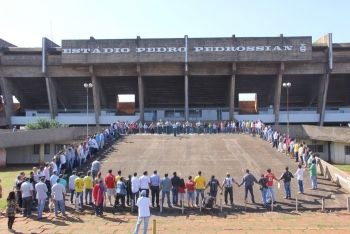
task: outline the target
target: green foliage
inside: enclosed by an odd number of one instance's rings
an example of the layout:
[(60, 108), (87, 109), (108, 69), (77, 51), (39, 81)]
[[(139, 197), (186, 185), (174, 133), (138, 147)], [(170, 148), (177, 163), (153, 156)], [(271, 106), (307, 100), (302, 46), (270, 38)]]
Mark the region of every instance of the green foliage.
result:
[(26, 130), (32, 130), (43, 129), (47, 129), (56, 128), (65, 127), (65, 126), (61, 124), (57, 121), (52, 119), (38, 119), (37, 122), (32, 123), (28, 123), (26, 126)]

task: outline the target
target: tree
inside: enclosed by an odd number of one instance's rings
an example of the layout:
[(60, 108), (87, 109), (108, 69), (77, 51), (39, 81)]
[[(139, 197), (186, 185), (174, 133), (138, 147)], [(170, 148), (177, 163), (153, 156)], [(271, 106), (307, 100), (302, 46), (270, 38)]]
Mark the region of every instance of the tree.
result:
[(28, 123), (26, 126), (26, 130), (32, 130), (43, 129), (58, 128), (63, 127), (65, 126), (61, 124), (57, 121), (52, 119), (47, 119), (41, 118), (43, 119), (38, 119), (36, 122), (32, 123)]

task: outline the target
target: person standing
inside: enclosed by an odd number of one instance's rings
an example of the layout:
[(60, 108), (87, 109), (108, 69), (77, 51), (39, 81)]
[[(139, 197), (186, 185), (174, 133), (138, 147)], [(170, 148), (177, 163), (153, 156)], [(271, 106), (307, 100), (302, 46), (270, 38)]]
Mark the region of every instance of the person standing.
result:
[(29, 181), (30, 178), (29, 177), (25, 178), (24, 184), (23, 182), (20, 189), (22, 194), (22, 208), (24, 209), (23, 212), (23, 217), (27, 217), (31, 216), (32, 205), (33, 199), (33, 186)]
[(297, 177), (298, 187), (298, 192), (299, 194), (303, 194), (304, 192), (304, 187), (303, 183), (304, 171), (306, 169), (302, 168), (302, 165), (300, 164), (299, 163), (298, 168), (294, 175)]
[(153, 174), (150, 178), (151, 191), (152, 201), (152, 208), (156, 202), (157, 207), (159, 207), (159, 196), (160, 188), (159, 190), (160, 184), (160, 178), (158, 174), (156, 169)]
[(293, 174), (290, 172), (288, 167), (286, 167), (285, 170), (285, 172), (281, 175), (280, 180), (283, 180), (284, 184), (285, 196), (284, 198), (286, 199), (290, 199), (291, 197), (291, 187), (290, 182), (291, 184), (291, 179), (294, 178)]
[(263, 206), (266, 207), (267, 207), (267, 193), (268, 189), (267, 184), (268, 180), (263, 173), (262, 175), (261, 173), (261, 177), (258, 182), (260, 186), (261, 195), (261, 199), (263, 203)]
[(102, 216), (103, 214), (103, 208), (105, 197), (105, 191), (102, 178), (95, 185), (93, 189), (93, 196), (95, 204), (95, 215), (98, 216)]
[(91, 176), (91, 171), (88, 171), (87, 174), (83, 179), (85, 191), (85, 204), (88, 205), (92, 205), (92, 196), (93, 182), (93, 178)]
[(75, 203), (76, 209), (83, 210), (83, 199), (84, 181), (83, 179), (84, 177), (82, 173), (79, 173), (79, 177), (75, 179), (75, 183), (76, 201)]
[[(117, 188), (117, 184), (122, 177), (121, 174), (122, 173), (120, 169), (118, 172), (117, 170), (117, 175), (115, 177), (115, 189)], [(115, 199), (115, 207), (119, 205), (121, 201), (120, 202), (121, 196), (120, 198), (116, 192)]]
[(45, 203), (46, 203), (48, 189), (46, 184), (44, 183), (45, 181), (45, 177), (41, 177), (40, 180), (35, 186), (36, 193), (36, 197), (38, 201), (38, 215), (37, 219), (40, 220), (42, 219), (42, 214), (45, 207)]
[(201, 171), (198, 171), (198, 174), (194, 179), (196, 191), (196, 206), (200, 205), (199, 204), (199, 196), (201, 196), (201, 204), (204, 198), (204, 192), (206, 184), (205, 178), (202, 175)]
[(178, 177), (176, 172), (174, 172), (173, 175), (172, 179), (171, 177), (172, 187), (172, 202), (174, 206), (177, 206), (178, 204), (178, 197), (180, 182), (180, 178)]
[(7, 214), (8, 220), (8, 230), (11, 232), (13, 232), (13, 229), (12, 229), (15, 219), (16, 209), (20, 209), (20, 208), (17, 203), (16, 200), (15, 196), (15, 192), (13, 191), (11, 191), (8, 196), (7, 199), (6, 216)]
[(131, 186), (132, 196), (131, 205), (134, 206), (135, 206), (137, 200), (139, 196), (140, 184), (139, 177), (138, 179), (137, 174), (138, 173), (134, 172), (133, 177), (131, 179)]
[(172, 185), (171, 181), (168, 177), (168, 175), (169, 174), (165, 173), (164, 177), (161, 181), (160, 186), (160, 188), (162, 192), (162, 208), (164, 205), (164, 200), (166, 195), (167, 199), (168, 207), (173, 207), (171, 206), (170, 197), (170, 191), (172, 187)]
[(107, 197), (109, 201), (110, 205), (111, 207), (112, 205), (112, 200), (111, 198), (115, 196), (115, 177), (112, 173), (112, 171), (113, 170), (109, 169), (107, 174), (104, 179), (107, 191)]
[(146, 191), (146, 196), (149, 197), (149, 193), (150, 179), (148, 176), (148, 172), (146, 171), (144, 171), (143, 175), (139, 178), (140, 182), (140, 192), (144, 190)]
[(265, 176), (267, 179), (267, 184), (266, 182), (267, 188), (267, 195), (268, 195), (270, 199), (271, 197), (271, 202), (276, 203), (276, 199), (274, 191), (273, 183), (274, 179), (275, 181), (279, 181), (278, 180), (273, 173), (272, 173), (270, 168), (268, 169), (267, 170), (267, 174), (266, 172)]
[(227, 173), (225, 178), (222, 184), (222, 188), (224, 188), (224, 198), (226, 206), (228, 203), (228, 194), (230, 197), (230, 204), (233, 205), (233, 183), (237, 184), (237, 187), (239, 184), (229, 175), (231, 174)]
[[(195, 199), (195, 193), (194, 195), (195, 189), (195, 184), (193, 180), (192, 181), (192, 176), (190, 176), (189, 175), (188, 180), (185, 185), (187, 190), (187, 197), (188, 203), (188, 207), (194, 207)], [(190, 205), (191, 203), (191, 206)]]
[(132, 177), (129, 173), (128, 178), (126, 181), (127, 193), (126, 198), (126, 202), (128, 206), (131, 206), (132, 192), (132, 188), (131, 179)]
[(146, 190), (142, 190), (140, 195), (141, 197), (137, 200), (136, 204), (138, 207), (138, 218), (136, 226), (134, 232), (134, 234), (138, 234), (140, 227), (141, 223), (144, 222), (144, 227), (143, 234), (147, 234), (148, 225), (150, 216), (150, 210), (149, 203), (150, 205), (150, 200), (147, 196), (147, 192)]
[(55, 206), (55, 215), (56, 219), (58, 216), (58, 211), (60, 210), (63, 216), (66, 216), (65, 211), (64, 196), (65, 198), (66, 191), (63, 185), (59, 183), (56, 183), (52, 188), (52, 199), (54, 200)]
[(310, 173), (310, 177), (312, 186), (312, 190), (316, 190), (317, 188), (317, 171), (316, 160), (312, 160), (312, 161), (311, 165), (309, 169)]
[[(123, 177), (120, 177), (116, 185), (116, 191), (117, 197), (116, 201), (118, 201), (120, 200), (121, 207), (125, 207), (125, 198), (126, 194), (127, 194), (125, 181)], [(115, 208), (117, 207), (117, 203), (115, 201)]]
[(245, 202), (247, 202), (247, 198), (248, 192), (248, 190), (251, 196), (252, 203), (256, 203), (255, 202), (253, 190), (254, 182), (257, 183), (259, 183), (258, 182), (254, 176), (252, 175), (248, 169), (246, 169), (246, 173), (243, 178), (241, 184), (239, 186), (243, 185), (244, 183), (245, 187)]
[(183, 206), (184, 206), (185, 195), (186, 185), (185, 187), (185, 182), (183, 178), (180, 178), (180, 181), (178, 189), (179, 195), (179, 199), (181, 208)]
[(70, 191), (70, 199), (72, 205), (73, 203), (73, 199), (75, 192), (75, 179), (78, 178), (77, 173), (77, 172), (78, 171), (74, 170), (72, 175), (69, 177), (69, 181), (68, 185), (69, 184), (68, 186)]
[(96, 177), (98, 172), (100, 171), (101, 167), (101, 163), (97, 160), (96, 160), (92, 162), (91, 171), (93, 180), (94, 178), (95, 180), (95, 176)]

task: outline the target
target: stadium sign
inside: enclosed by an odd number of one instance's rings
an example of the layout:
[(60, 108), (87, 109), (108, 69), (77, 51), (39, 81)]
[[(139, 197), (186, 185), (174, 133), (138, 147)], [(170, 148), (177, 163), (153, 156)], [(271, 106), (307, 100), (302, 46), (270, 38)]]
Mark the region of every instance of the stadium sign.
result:
[(311, 37), (276, 37), (274, 38), (192, 38), (188, 39), (187, 48), (183, 38), (165, 39), (144, 39), (136, 40), (132, 39), (100, 40), (64, 40), (62, 43), (62, 63), (66, 64), (75, 63), (85, 64), (106, 63), (126, 63), (149, 62), (184, 62), (185, 53), (189, 62), (198, 62), (261, 61), (294, 61), (311, 60), (311, 54), (312, 50)]

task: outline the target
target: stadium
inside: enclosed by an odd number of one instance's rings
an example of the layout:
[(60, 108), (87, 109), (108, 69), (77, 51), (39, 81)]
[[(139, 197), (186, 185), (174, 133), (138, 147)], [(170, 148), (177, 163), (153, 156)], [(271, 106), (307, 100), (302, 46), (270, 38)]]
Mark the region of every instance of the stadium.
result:
[[(62, 40), (61, 47), (44, 37), (40, 48), (29, 48), (19, 47), (0, 39), (0, 85), (1, 89), (0, 116), (0, 126), (24, 125), (39, 118), (54, 118), (63, 124), (74, 125), (92, 124), (105, 125), (117, 120), (128, 121), (156, 121), (160, 119), (174, 121), (190, 121), (255, 120), (259, 119), (266, 123), (278, 124), (293, 123), (305, 123), (321, 125), (333, 125), (346, 124), (350, 118), (350, 43), (332, 43), (332, 35), (328, 34), (315, 42), (310, 36), (292, 37), (248, 37), (204, 38), (191, 38), (187, 36), (180, 38), (146, 39), (139, 37), (132, 39), (114, 39)], [(130, 97), (125, 101), (123, 95)]]

